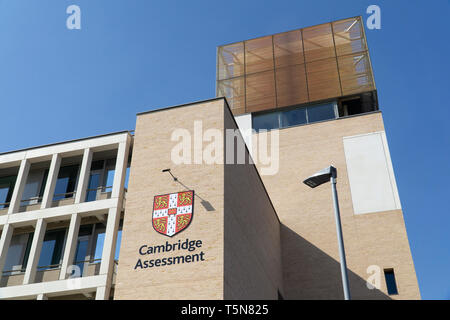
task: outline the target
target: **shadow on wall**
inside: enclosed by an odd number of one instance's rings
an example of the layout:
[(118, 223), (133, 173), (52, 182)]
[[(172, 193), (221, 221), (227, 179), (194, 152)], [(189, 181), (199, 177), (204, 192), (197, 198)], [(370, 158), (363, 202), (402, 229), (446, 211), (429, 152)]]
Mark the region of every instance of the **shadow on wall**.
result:
[[(281, 243), (285, 299), (309, 299), (314, 300), (319, 299), (344, 300), (342, 285), (340, 267), (340, 262), (336, 260), (309, 242), (285, 225), (281, 224)], [(390, 300), (390, 297), (378, 289), (368, 289), (366, 285), (366, 280), (350, 270), (348, 270), (348, 274), (351, 298), (355, 300), (359, 299), (382, 300)]]
[[(194, 197), (196, 197), (200, 199), (201, 201), (201, 205), (208, 211), (215, 211), (215, 209), (211, 204), (211, 203), (203, 198), (196, 192), (194, 193)], [(165, 172), (169, 172), (174, 182), (176, 182), (185, 188), (186, 192), (194, 189), (186, 185), (177, 178), (179, 177), (174, 176), (169, 168), (162, 171)]]

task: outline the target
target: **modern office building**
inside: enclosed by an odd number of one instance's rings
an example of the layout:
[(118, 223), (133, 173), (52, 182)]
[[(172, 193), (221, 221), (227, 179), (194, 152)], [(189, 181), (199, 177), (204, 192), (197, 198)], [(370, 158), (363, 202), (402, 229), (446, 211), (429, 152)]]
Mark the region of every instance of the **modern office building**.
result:
[(0, 295), (0, 299), (343, 299), (336, 229), (329, 183), (312, 189), (302, 183), (305, 178), (330, 165), (337, 167), (339, 200), (351, 295), (353, 299), (421, 299), (399, 199), (361, 16), (221, 46), (217, 49), (217, 98), (139, 113), (134, 133), (122, 132), (0, 154)]

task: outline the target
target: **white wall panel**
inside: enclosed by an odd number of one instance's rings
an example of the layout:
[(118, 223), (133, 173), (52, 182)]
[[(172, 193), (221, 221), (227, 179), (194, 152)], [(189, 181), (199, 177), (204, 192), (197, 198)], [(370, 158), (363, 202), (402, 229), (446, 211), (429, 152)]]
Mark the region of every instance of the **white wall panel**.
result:
[(354, 211), (355, 214), (359, 214), (400, 209), (401, 207), (387, 142), (384, 131), (356, 136), (344, 137), (343, 140), (349, 180)]
[(243, 114), (235, 117), (236, 122), (239, 128), (243, 138), (251, 155), (253, 156), (252, 151), (252, 120), (251, 113), (247, 113), (249, 114)]

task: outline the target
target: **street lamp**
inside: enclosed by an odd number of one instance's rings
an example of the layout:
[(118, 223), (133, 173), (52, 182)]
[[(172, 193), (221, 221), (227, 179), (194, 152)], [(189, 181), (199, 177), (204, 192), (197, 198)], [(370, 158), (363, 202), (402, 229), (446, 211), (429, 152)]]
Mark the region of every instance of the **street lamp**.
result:
[(335, 167), (329, 166), (306, 179), (302, 182), (310, 187), (314, 188), (320, 185), (329, 181), (331, 182), (335, 217), (340, 259), (341, 271), (342, 282), (345, 300), (350, 300), (350, 294), (349, 287), (345, 254), (342, 232), (338, 200), (336, 185), (337, 171)]

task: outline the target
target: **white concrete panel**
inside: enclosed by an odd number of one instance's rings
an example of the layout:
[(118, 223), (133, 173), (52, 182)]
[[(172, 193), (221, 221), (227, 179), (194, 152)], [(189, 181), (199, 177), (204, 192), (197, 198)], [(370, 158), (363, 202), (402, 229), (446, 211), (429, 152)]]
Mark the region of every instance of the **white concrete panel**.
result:
[(249, 114), (244, 114), (236, 116), (235, 117), (236, 122), (243, 138), (246, 144), (250, 154), (253, 156), (252, 149), (252, 120), (251, 113), (247, 113)]
[(385, 131), (343, 138), (344, 147), (353, 205), (355, 214), (360, 214), (400, 209), (401, 207), (390, 156), (385, 134)]
[(27, 159), (33, 160), (32, 162), (51, 159), (53, 154), (59, 154), (70, 153), (71, 155), (76, 154), (83, 154), (85, 148), (95, 149), (93, 151), (113, 149), (117, 148), (117, 144), (128, 141), (131, 134), (127, 133), (117, 133), (119, 134), (99, 137), (94, 137), (90, 139), (84, 139), (82, 140), (46, 146), (4, 154), (0, 154), (0, 167), (4, 168), (17, 165), (20, 160)]
[(25, 285), (20, 285), (0, 288), (0, 299), (8, 299), (15, 298), (13, 299), (23, 298), (36, 297), (40, 294), (54, 295), (75, 294), (79, 293), (90, 292), (98, 287), (105, 286), (108, 281), (106, 275), (101, 275), (97, 276), (93, 276), (71, 279), (37, 283)]
[(0, 217), (0, 223), (9, 223), (13, 224), (17, 227), (31, 225), (38, 219), (45, 219), (50, 222), (62, 220), (69, 220), (73, 213), (80, 213), (84, 216), (93, 216), (101, 213), (105, 213), (109, 208), (116, 207), (121, 207), (121, 202), (116, 198), (112, 199), (107, 199), (62, 206), (26, 212), (23, 212), (10, 215), (7, 220), (1, 219)]

